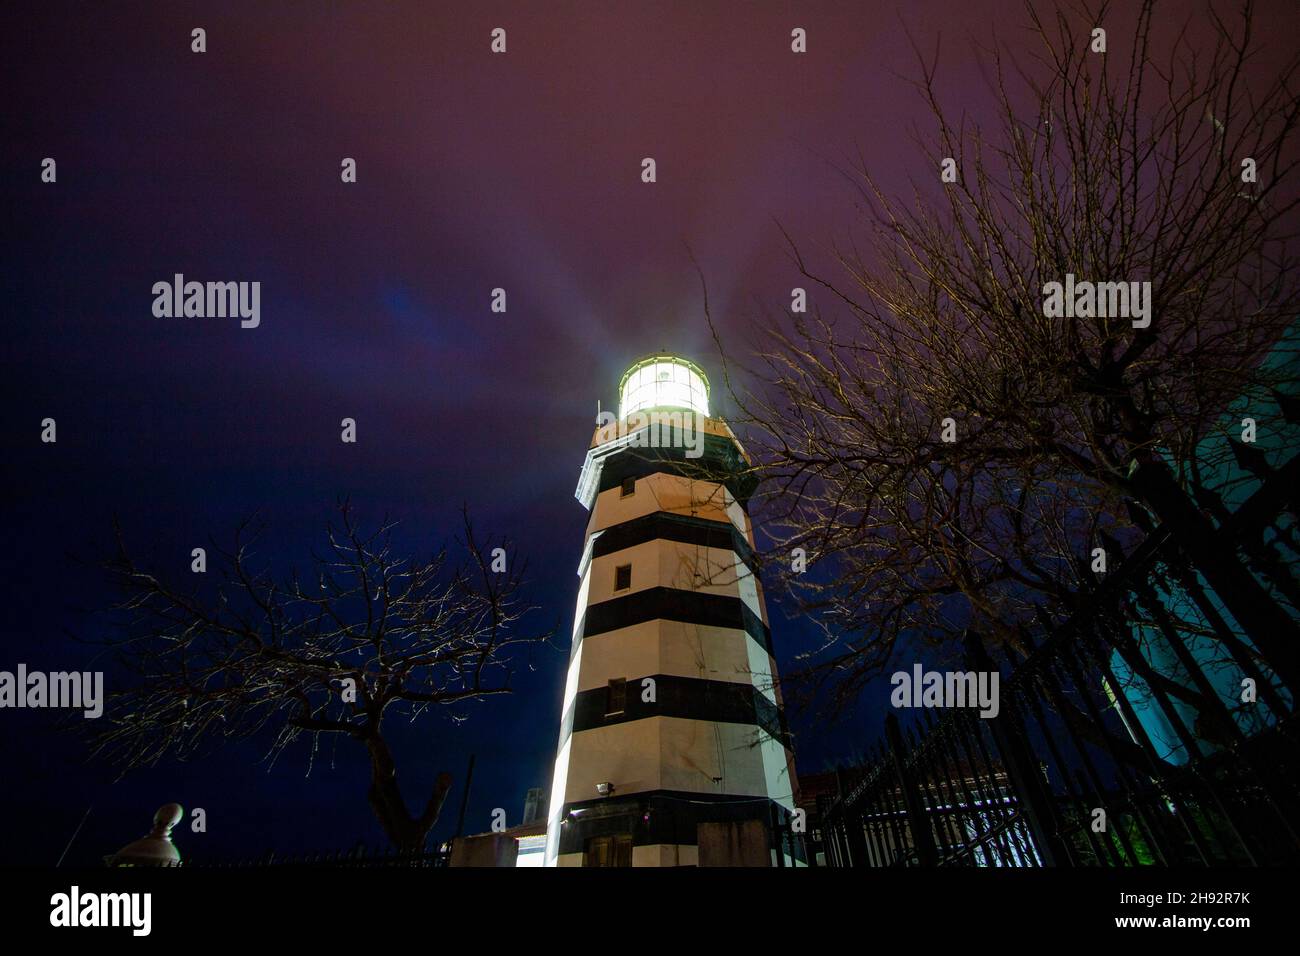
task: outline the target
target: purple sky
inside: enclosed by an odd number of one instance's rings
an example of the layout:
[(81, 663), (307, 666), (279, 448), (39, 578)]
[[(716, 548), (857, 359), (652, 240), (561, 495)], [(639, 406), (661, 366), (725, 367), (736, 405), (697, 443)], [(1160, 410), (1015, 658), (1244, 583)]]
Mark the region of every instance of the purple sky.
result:
[[(5, 377), (14, 393), (4, 406), (5, 526), (11, 532), (0, 664), (62, 669), (85, 657), (60, 632), (90, 626), (68, 607), (96, 600), (97, 578), (66, 555), (92, 553), (117, 513), (139, 549), (168, 562), (258, 508), (272, 520), (272, 560), (302, 555), (339, 495), (349, 494), (367, 516), (394, 515), (412, 548), (432, 548), (467, 501), (483, 529), (511, 535), (534, 564), (535, 597), (568, 634), (585, 513), (571, 496), (598, 402), (610, 405), (620, 370), (645, 351), (667, 347), (717, 369), (688, 245), (706, 272), (715, 319), (741, 350), (763, 309), (781, 309), (795, 283), (774, 219), (809, 246), (845, 237), (855, 221), (854, 196), (837, 170), (860, 153), (876, 176), (901, 191), (925, 170), (906, 131), (924, 118), (903, 22), (928, 52), (942, 33), (941, 93), (957, 108), (985, 116), (991, 100), (972, 39), (1025, 46), (1024, 14), (1007, 0), (930, 3), (618, 3), (573, 4), (44, 4), (5, 23), (3, 148)], [(41, 719), (0, 713), (0, 758), (11, 819), (31, 821), (14, 840), (0, 841), (0, 860), (52, 863), (88, 804), (97, 807), (72, 857), (87, 861), (140, 834), (155, 806), (170, 799), (206, 808), (230, 853), (281, 845), (328, 848), (375, 840), (355, 759), (302, 781), (304, 762), (291, 756), (269, 776), (248, 747), (223, 752), (200, 767), (165, 767), (112, 786)], [(460, 775), (468, 752), (479, 753), (470, 829), (484, 829), (492, 807), (504, 805), (515, 823), (527, 786), (548, 786), (562, 687), (562, 654), (551, 654), (511, 702), (479, 711), (465, 728), (431, 727), (407, 743), (417, 754), (403, 770), (413, 799), (441, 768)], [(261, 328), (242, 331), (235, 320), (153, 318), (151, 285), (178, 272), (192, 279), (261, 281)], [(1295, 3), (1264, 5), (1265, 60), (1288, 50), (1300, 26)], [(39, 421), (57, 418), (59, 445), (39, 445)], [(359, 444), (339, 443), (338, 421), (357, 419)], [(507, 28), (508, 54), (489, 53), (489, 30)], [(340, 183), (341, 158), (358, 160), (358, 184)], [(58, 184), (39, 183), (44, 156), (57, 158)], [(790, 30), (808, 30), (808, 54), (790, 53)], [(208, 53), (190, 53), (189, 30), (206, 28)], [(799, 751), (818, 763), (835, 755), (812, 740)], [(489, 311), (492, 288), (507, 289), (508, 313)], [(784, 657), (798, 649), (777, 621), (773, 635)], [(1171, 23), (1202, 4), (1160, 4)], [(640, 161), (656, 158), (658, 183), (640, 182)], [(1110, 30), (1111, 55), (1128, 55), (1123, 29)]]

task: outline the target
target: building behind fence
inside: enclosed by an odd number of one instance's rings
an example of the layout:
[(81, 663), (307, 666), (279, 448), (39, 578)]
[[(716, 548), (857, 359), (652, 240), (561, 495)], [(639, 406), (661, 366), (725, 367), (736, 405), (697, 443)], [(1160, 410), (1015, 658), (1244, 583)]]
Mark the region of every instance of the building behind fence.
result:
[[(1296, 689), (1277, 674), (1255, 640), (1241, 626), (1171, 535), (1134, 504), (1133, 521), (1147, 532), (1143, 542), (1091, 588), (1084, 610), (1060, 627), (1042, 619), (1036, 633), (1026, 633), (1027, 657), (1005, 648), (990, 650), (977, 632), (966, 635), (966, 666), (976, 671), (1000, 670), (1001, 708), (996, 718), (981, 718), (975, 710), (923, 711), (916, 725), (905, 729), (890, 714), (883, 739), (862, 767), (842, 772), (835, 794), (821, 797), (812, 836), (821, 857), (830, 866), (1006, 866), (1267, 865), (1300, 862), (1300, 752), (1293, 710)], [(1285, 441), (1260, 448), (1219, 440), (1230, 454), (1215, 483), (1202, 480), (1198, 503), (1213, 522), (1222, 552), (1240, 560), (1295, 622), (1300, 601), (1295, 574), (1300, 548), (1294, 516), (1300, 463)], [(1297, 401), (1278, 398), (1276, 422), (1297, 425)], [(1117, 542), (1106, 541), (1108, 556), (1121, 553)]]

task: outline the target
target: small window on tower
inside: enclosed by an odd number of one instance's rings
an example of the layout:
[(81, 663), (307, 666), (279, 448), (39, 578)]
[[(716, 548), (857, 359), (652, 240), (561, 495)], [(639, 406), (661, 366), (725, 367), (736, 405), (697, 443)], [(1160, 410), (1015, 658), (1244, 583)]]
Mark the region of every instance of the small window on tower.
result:
[(614, 590), (617, 591), (628, 589), (631, 585), (631, 564), (616, 567)]
[(627, 497), (634, 494), (636, 481), (635, 477), (628, 477), (623, 479), (621, 487), (621, 497)]
[(608, 681), (607, 689), (606, 716), (612, 716), (624, 713), (626, 696), (626, 679), (620, 678)]

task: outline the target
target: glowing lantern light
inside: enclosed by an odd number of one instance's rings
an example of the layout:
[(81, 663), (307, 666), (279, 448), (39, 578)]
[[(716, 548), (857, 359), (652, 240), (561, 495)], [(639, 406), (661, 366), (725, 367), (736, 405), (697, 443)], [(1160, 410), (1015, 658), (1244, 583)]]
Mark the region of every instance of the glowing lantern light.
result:
[(625, 418), (639, 411), (663, 408), (685, 409), (708, 417), (709, 388), (707, 378), (699, 367), (688, 360), (670, 355), (661, 354), (648, 357), (634, 364), (622, 377), (619, 388), (620, 402), (619, 418)]

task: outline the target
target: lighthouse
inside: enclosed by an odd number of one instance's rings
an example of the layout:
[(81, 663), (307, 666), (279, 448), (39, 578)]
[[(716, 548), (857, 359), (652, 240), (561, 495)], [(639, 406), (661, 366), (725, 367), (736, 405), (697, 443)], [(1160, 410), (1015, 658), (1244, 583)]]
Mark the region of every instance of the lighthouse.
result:
[(803, 856), (794, 817), (794, 765), (782, 705), (762, 587), (755, 571), (754, 538), (748, 508), (755, 481), (745, 450), (724, 420), (710, 415), (708, 379), (702, 369), (682, 357), (657, 353), (634, 363), (620, 380), (618, 412), (601, 415), (582, 466), (575, 497), (591, 512), (577, 569), (579, 583), (547, 826), (546, 864), (564, 866), (800, 865)]

